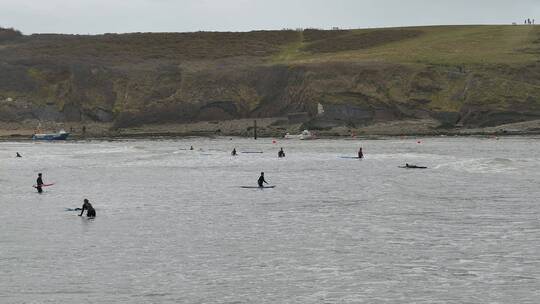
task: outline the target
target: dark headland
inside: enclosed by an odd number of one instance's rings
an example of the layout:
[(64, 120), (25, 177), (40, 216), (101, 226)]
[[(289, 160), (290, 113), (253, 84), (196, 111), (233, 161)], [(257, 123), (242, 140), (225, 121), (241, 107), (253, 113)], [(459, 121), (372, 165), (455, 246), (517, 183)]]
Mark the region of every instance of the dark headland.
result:
[(476, 134), (525, 134), (540, 133), (540, 28), (530, 25), (498, 26), (443, 26), (350, 30), (298, 30), (239, 32), (145, 33), (91, 35), (23, 34), (13, 29), (0, 29), (0, 138), (29, 137), (39, 123), (43, 129), (65, 129), (79, 136), (84, 125), (88, 137), (214, 134), (250, 136), (254, 118), (258, 120), (259, 136), (278, 136), (307, 129), (329, 136), (349, 135)]

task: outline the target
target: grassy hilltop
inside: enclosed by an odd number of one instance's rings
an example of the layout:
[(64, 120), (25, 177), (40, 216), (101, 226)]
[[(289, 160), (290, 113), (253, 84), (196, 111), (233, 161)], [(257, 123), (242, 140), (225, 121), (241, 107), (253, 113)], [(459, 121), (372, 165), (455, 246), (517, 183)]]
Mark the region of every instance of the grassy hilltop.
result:
[[(419, 119), (430, 119), (438, 122), (439, 128), (480, 127), (538, 119), (540, 115), (540, 29), (534, 26), (435, 26), (355, 30), (264, 31), (241, 33), (202, 32), (194, 33), (152, 33), (110, 34), (93, 36), (44, 34), (24, 36), (14, 30), (0, 29), (0, 121), (33, 124), (37, 121), (110, 123), (119, 128), (148, 124), (179, 123), (259, 117), (280, 117), (295, 112), (307, 112), (309, 116), (306, 127), (325, 129), (342, 126), (354, 128), (380, 123)], [(324, 107), (324, 115), (317, 115), (318, 104)]]

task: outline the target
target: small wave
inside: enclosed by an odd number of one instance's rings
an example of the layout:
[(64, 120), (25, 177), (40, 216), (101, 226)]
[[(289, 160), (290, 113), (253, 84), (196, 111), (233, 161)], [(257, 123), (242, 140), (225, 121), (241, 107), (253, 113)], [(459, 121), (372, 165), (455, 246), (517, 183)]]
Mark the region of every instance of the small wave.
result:
[(464, 160), (442, 164), (435, 167), (436, 169), (445, 167), (459, 171), (463, 171), (473, 173), (499, 173), (509, 171), (517, 169), (512, 166), (513, 161), (509, 159), (501, 158), (481, 158), (479, 159), (472, 159)]

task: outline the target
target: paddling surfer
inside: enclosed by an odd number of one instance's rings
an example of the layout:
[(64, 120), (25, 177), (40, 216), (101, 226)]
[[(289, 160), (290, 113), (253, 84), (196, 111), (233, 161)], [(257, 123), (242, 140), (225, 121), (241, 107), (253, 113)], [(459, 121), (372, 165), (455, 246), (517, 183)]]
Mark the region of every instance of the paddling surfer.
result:
[(363, 152), (362, 147), (360, 147), (358, 153), (358, 157), (359, 159), (363, 159)]
[(404, 168), (420, 169), (425, 169), (428, 167), (423, 166), (411, 165), (407, 163), (406, 164)]
[(80, 212), (79, 216), (82, 216), (85, 210), (87, 210), (87, 217), (92, 218), (96, 217), (96, 213), (94, 208), (93, 207), (89, 202), (88, 199), (84, 199), (84, 202), (81, 209), (81, 214)]
[(42, 187), (44, 183), (43, 182), (42, 177), (42, 173), (40, 173), (39, 172), (38, 177), (36, 181), (36, 188), (38, 192), (38, 193), (42, 193), (43, 192)]
[(16, 157), (18, 158), (22, 158), (22, 155), (18, 152), (16, 152)]
[(261, 174), (258, 180), (258, 184), (260, 188), (263, 188), (263, 186), (264, 188), (263, 183), (269, 184), (265, 181), (264, 175), (264, 172), (261, 172)]

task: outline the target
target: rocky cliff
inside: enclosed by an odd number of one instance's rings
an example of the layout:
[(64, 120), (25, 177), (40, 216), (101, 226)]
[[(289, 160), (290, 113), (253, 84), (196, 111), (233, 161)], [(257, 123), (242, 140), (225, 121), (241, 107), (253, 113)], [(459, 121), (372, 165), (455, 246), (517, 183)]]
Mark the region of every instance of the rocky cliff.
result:
[(305, 128), (322, 129), (344, 126), (353, 128), (377, 123), (413, 119), (432, 119), (438, 122), (438, 128), (462, 128), (491, 126), (540, 118), (540, 32), (531, 26), (464, 26), (340, 31), (271, 31), (240, 33), (158, 33), (110, 34), (95, 36), (57, 35), (36, 35), (24, 36), (10, 30), (0, 30), (0, 121), (34, 125), (39, 121), (68, 122), (99, 122), (112, 124), (113, 128), (123, 128), (149, 124), (179, 123), (249, 118), (284, 117), (292, 113), (305, 112)]

